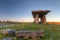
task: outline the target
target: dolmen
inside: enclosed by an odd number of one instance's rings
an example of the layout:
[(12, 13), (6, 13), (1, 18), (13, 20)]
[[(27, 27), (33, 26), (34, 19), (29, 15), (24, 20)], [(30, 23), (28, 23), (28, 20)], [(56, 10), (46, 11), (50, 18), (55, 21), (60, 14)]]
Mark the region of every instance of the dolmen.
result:
[[(32, 15), (34, 19), (34, 23), (36, 24), (43, 23), (41, 24), (46, 24), (46, 15), (51, 11), (49, 10), (33, 10), (32, 13)], [(39, 21), (40, 18), (41, 21)]]

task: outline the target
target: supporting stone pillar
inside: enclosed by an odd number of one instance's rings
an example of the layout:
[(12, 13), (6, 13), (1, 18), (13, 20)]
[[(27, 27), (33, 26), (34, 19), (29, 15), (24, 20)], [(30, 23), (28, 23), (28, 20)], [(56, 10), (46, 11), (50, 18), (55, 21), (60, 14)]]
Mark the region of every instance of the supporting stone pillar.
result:
[(46, 24), (46, 19), (45, 15), (44, 15), (40, 17), (41, 21), (41, 23)]
[(39, 15), (37, 14), (35, 18), (34, 23), (38, 24), (39, 22)]

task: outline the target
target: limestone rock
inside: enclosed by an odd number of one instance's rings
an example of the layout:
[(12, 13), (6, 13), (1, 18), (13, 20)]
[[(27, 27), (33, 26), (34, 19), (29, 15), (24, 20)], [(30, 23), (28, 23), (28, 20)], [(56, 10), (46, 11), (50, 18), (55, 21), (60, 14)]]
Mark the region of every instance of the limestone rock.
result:
[(7, 29), (5, 30), (1, 30), (1, 33), (4, 34), (15, 34), (15, 31), (17, 30), (11, 29)]

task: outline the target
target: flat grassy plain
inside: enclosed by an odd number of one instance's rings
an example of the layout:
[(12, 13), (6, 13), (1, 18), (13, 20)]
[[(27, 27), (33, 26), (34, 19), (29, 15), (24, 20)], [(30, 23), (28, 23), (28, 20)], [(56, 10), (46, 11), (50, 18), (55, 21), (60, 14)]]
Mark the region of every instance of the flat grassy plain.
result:
[[(0, 30), (9, 29), (16, 29), (17, 31), (20, 30), (44, 30), (45, 32), (45, 37), (40, 39), (43, 40), (60, 40), (60, 25), (52, 24), (40, 24), (28, 23), (16, 23), (12, 26), (6, 27), (1, 27)], [(0, 32), (0, 39), (4, 38), (4, 34), (3, 36)], [(9, 25), (8, 22), (7, 25)], [(0, 24), (1, 24), (1, 23), (0, 22)], [(6, 23), (5, 22), (5, 24), (6, 24)]]

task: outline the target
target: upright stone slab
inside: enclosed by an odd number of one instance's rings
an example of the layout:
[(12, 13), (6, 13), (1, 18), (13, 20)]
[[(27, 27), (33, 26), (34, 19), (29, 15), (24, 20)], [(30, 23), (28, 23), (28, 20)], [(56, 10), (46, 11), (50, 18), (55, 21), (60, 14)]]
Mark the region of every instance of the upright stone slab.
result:
[(39, 22), (39, 15), (37, 14), (34, 21), (37, 25)]
[(46, 16), (44, 14), (41, 18), (40, 16), (41, 22), (41, 23), (46, 24)]
[(46, 16), (45, 15), (49, 12), (51, 11), (49, 10), (38, 10), (36, 11), (32, 11), (33, 18), (35, 19), (34, 22), (34, 23), (39, 24), (39, 17), (41, 21), (41, 23), (46, 24)]

